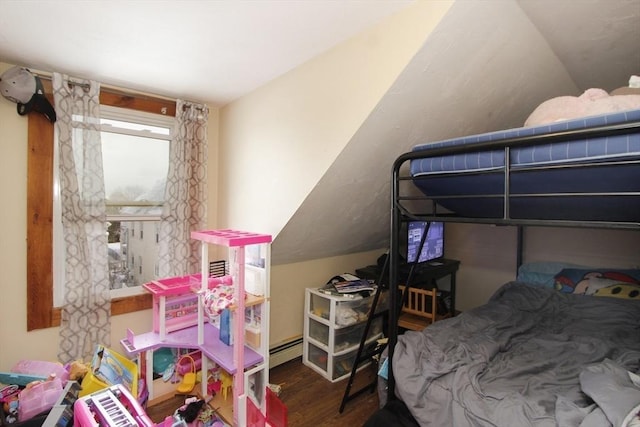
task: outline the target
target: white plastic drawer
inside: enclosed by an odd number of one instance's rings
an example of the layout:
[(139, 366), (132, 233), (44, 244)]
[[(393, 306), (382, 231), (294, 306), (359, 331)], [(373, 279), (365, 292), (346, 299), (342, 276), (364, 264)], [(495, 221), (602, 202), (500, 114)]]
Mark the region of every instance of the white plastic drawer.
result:
[(356, 349), (344, 355), (338, 356), (334, 358), (332, 378), (334, 380), (346, 375), (349, 375), (353, 366), (354, 361), (357, 354), (357, 347)]
[[(335, 354), (354, 346), (357, 348), (361, 340), (366, 324), (366, 322), (354, 326), (338, 329), (336, 331), (334, 345)], [(382, 317), (378, 317), (372, 320), (367, 339), (368, 340), (382, 333)]]
[(311, 343), (307, 343), (308, 347), (308, 361), (316, 366), (322, 370), (326, 372), (328, 368), (328, 356), (327, 352), (316, 346)]
[(329, 345), (329, 328), (328, 326), (313, 319), (309, 317), (309, 337), (327, 346)]
[(310, 313), (318, 317), (328, 320), (330, 319), (330, 299), (313, 293), (310, 293), (309, 309)]

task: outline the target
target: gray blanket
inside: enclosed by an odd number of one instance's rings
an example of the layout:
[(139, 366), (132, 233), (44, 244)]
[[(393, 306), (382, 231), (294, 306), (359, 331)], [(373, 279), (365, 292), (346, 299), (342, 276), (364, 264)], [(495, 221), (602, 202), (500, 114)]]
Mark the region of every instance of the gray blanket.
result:
[(486, 305), (468, 311), (454, 318), (437, 322), (420, 332), (407, 332), (398, 338), (393, 360), (393, 370), (396, 382), (396, 395), (405, 402), (420, 425), (441, 427), (448, 426), (596, 426), (620, 425), (640, 403), (640, 393), (626, 400), (613, 397), (618, 393), (625, 397), (634, 386), (632, 381), (621, 380), (615, 376), (640, 372), (640, 302), (615, 298), (572, 295), (512, 282), (501, 287)]

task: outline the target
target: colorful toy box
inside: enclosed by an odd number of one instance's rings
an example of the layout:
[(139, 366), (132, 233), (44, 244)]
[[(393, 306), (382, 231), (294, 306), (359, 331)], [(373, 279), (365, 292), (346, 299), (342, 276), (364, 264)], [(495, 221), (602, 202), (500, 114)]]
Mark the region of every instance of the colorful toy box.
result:
[(22, 422), (28, 420), (41, 413), (50, 410), (57, 401), (63, 390), (61, 379), (56, 378), (50, 381), (45, 381), (23, 390), (18, 395), (19, 402), (18, 411), (18, 420)]

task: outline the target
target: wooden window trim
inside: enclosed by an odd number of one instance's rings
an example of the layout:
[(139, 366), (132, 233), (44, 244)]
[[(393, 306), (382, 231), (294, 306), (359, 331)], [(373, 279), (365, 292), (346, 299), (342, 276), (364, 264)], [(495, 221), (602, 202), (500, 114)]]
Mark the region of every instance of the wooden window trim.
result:
[[(27, 331), (60, 326), (60, 309), (53, 306), (53, 148), (54, 126), (40, 113), (31, 113), (28, 118), (27, 205)], [(102, 88), (100, 96), (101, 104), (166, 115), (175, 116), (176, 102), (148, 96), (129, 94), (115, 90)], [(112, 299), (111, 314), (118, 315), (151, 308), (152, 300), (150, 293), (135, 296)], [(52, 101), (51, 82), (42, 78), (46, 95)]]

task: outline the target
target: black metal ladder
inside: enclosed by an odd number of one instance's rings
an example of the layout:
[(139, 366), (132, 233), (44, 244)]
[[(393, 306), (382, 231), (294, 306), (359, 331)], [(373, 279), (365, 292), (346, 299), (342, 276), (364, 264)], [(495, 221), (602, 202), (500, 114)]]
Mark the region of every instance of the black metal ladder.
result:
[[(362, 335), (357, 353), (352, 366), (351, 372), (339, 410), (342, 413), (346, 404), (350, 401), (366, 391), (373, 392), (376, 388), (378, 382), (376, 374), (372, 382), (351, 393), (351, 389), (358, 369), (364, 362), (371, 361), (373, 357), (378, 356), (378, 359), (388, 344), (367, 346), (367, 341), (371, 325), (374, 319), (381, 316), (386, 316), (389, 312), (391, 303), (396, 298), (388, 298), (387, 308), (378, 312), (376, 311), (378, 302), (383, 291), (383, 279), (388, 269), (391, 255), (389, 250), (378, 278), (376, 292), (367, 317), (367, 321)], [(410, 263), (410, 268), (406, 278), (405, 289), (400, 298), (398, 307), (393, 307), (396, 313), (398, 312), (408, 294), (418, 262), (419, 255), (422, 251), (431, 224), (429, 221), (421, 237), (415, 262)], [(388, 338), (390, 328), (395, 328), (395, 333), (397, 337), (397, 316), (395, 316), (396, 324), (392, 324), (388, 321), (385, 330)], [(396, 287), (389, 286), (390, 290)]]
[(386, 344), (372, 343), (367, 345), (370, 330), (373, 320), (379, 317), (385, 318), (388, 311), (388, 307), (383, 310), (377, 311), (377, 307), (381, 296), (383, 292), (382, 279), (386, 272), (389, 261), (389, 256), (387, 255), (381, 272), (377, 282), (377, 285), (373, 300), (367, 316), (367, 321), (364, 328), (356, 356), (353, 362), (351, 372), (339, 410), (342, 413), (347, 403), (358, 396), (367, 391), (371, 392), (375, 391), (377, 384), (377, 375), (374, 375), (373, 381), (365, 385), (352, 393), (351, 392), (356, 375), (361, 365), (366, 362), (372, 361), (375, 356), (379, 356), (386, 347)]
[(371, 343), (367, 345), (367, 340), (371, 325), (374, 319), (382, 316), (386, 316), (387, 309), (376, 312), (376, 307), (382, 291), (382, 287), (378, 286), (368, 315), (367, 322), (365, 326), (357, 353), (352, 366), (351, 373), (345, 391), (340, 407), (339, 412), (342, 413), (346, 404), (353, 399), (367, 391), (371, 392), (375, 391), (377, 384), (377, 375), (375, 375), (373, 381), (365, 385), (352, 393), (351, 392), (356, 375), (361, 365), (366, 362), (372, 361), (375, 356), (379, 356), (386, 347), (386, 344), (380, 344), (377, 342)]

